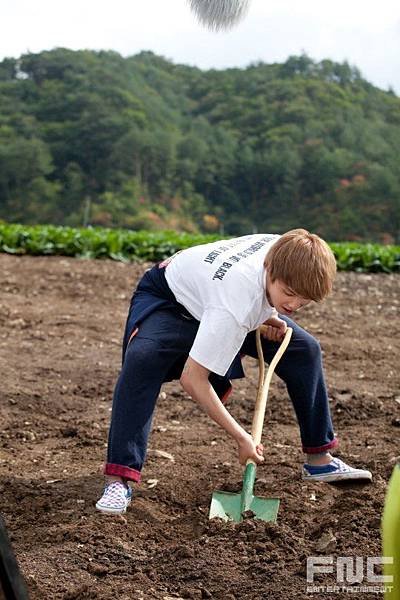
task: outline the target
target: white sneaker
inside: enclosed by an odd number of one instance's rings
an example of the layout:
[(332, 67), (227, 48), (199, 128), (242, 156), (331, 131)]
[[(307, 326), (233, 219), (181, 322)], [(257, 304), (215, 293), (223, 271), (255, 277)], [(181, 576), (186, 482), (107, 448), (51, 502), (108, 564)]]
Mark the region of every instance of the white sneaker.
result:
[(306, 464), (303, 465), (303, 469), (302, 478), (305, 480), (331, 482), (347, 480), (372, 480), (372, 474), (370, 471), (351, 467), (338, 458), (334, 458), (329, 464), (317, 466)]
[(104, 513), (119, 514), (125, 513), (131, 501), (132, 495), (132, 489), (127, 485), (119, 481), (113, 481), (106, 484), (104, 490), (103, 494), (96, 504), (96, 509)]

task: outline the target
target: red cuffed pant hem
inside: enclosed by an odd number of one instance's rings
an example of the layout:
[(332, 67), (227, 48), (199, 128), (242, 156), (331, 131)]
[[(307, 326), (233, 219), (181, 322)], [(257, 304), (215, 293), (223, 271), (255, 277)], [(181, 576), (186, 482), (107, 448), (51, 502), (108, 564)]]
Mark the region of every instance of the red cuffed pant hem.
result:
[(104, 474), (114, 476), (118, 476), (123, 478), (127, 480), (133, 481), (139, 483), (141, 479), (141, 475), (140, 471), (121, 465), (109, 463), (106, 463), (104, 467)]
[(324, 445), (319, 447), (307, 447), (303, 446), (303, 452), (307, 454), (318, 454), (329, 450), (334, 448), (338, 446), (339, 442), (338, 438), (335, 437), (332, 441), (327, 444)]
[(222, 403), (223, 404), (225, 405), (228, 401), (229, 397), (231, 394), (233, 390), (233, 388), (231, 384), (230, 386), (225, 393), (221, 399), (220, 399)]

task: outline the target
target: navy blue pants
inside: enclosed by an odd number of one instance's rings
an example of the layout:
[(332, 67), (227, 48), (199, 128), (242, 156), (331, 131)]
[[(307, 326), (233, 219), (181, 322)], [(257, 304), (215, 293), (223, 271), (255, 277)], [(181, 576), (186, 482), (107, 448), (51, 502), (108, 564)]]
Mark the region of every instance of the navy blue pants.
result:
[[(105, 473), (123, 477), (128, 480), (139, 481), (142, 468), (144, 463), (153, 414), (162, 383), (171, 379), (171, 373), (179, 372), (187, 357), (195, 338), (199, 323), (177, 311), (161, 307), (153, 312), (140, 323), (136, 333), (124, 347), (123, 365), (116, 385), (114, 394)], [(320, 347), (318, 342), (308, 333), (289, 318), (283, 317), (289, 326), (293, 328), (292, 338), (286, 351), (277, 366), (276, 373), (285, 383), (298, 420), (303, 448), (306, 453), (319, 453), (337, 446), (337, 440), (334, 435), (323, 372)], [(257, 358), (255, 332), (249, 332), (241, 349), (241, 354)], [(278, 343), (263, 339), (262, 343), (265, 360), (269, 364), (279, 347)], [(126, 331), (130, 333), (129, 318)]]

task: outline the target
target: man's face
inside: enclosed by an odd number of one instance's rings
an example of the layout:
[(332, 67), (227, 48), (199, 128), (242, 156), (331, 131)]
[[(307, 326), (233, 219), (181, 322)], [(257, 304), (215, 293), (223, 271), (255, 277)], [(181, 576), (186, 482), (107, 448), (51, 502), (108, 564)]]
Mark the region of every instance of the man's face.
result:
[(273, 282), (267, 280), (267, 298), (270, 304), (275, 307), (278, 313), (288, 316), (292, 316), (297, 310), (310, 303), (311, 299), (305, 299), (298, 295), (283, 282), (277, 279)]

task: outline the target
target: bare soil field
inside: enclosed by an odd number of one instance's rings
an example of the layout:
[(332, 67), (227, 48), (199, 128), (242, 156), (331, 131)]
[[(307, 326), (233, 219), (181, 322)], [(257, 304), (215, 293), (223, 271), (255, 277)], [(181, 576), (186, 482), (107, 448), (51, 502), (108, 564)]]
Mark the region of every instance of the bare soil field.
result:
[[(308, 556), (380, 556), (380, 520), (387, 480), (400, 453), (399, 275), (339, 274), (334, 295), (323, 304), (306, 307), (296, 320), (321, 341), (335, 429), (341, 441), (337, 454), (353, 464), (373, 470), (373, 483), (333, 485), (301, 481), (302, 452), (295, 417), (284, 385), (275, 377), (270, 393), (263, 439), (266, 449), (266, 462), (257, 469), (256, 494), (282, 498), (278, 521), (275, 525), (249, 519), (237, 525), (208, 520), (209, 503), (214, 489), (240, 491), (242, 472), (233, 442), (207, 418), (175, 381), (166, 385), (160, 395), (142, 484), (135, 489), (135, 499), (125, 516), (103, 516), (93, 509), (104, 484), (100, 469), (104, 460), (113, 388), (120, 366), (120, 343), (131, 292), (147, 265), (47, 257), (18, 257), (0, 254), (0, 416), (0, 508), (32, 599), (171, 600), (179, 598), (229, 600), (281, 600), (312, 597), (325, 600), (349, 597), (349, 592), (307, 594), (306, 563)], [(256, 361), (245, 359), (247, 377), (236, 383), (228, 406), (236, 419), (250, 429), (256, 392), (258, 369)], [(335, 575), (318, 575), (318, 585), (334, 584)], [(379, 597), (371, 592), (360, 594), (363, 599)]]

